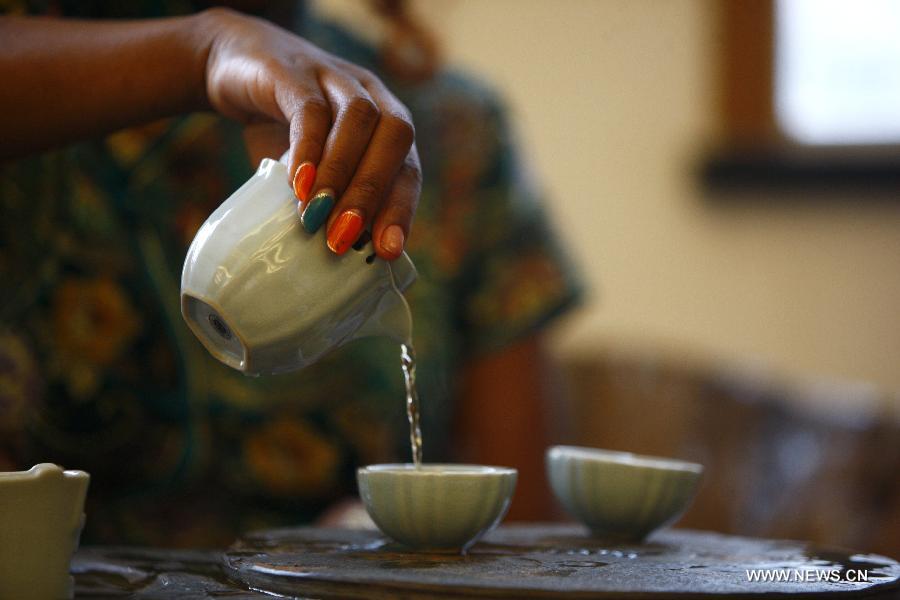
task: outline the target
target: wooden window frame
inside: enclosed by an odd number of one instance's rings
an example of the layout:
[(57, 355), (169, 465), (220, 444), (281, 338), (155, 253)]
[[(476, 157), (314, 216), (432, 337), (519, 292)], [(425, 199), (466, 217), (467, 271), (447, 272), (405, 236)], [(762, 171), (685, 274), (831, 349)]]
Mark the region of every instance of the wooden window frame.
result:
[(784, 134), (777, 122), (774, 106), (775, 52), (775, 0), (724, 0), (714, 5), (717, 11), (719, 55), (718, 74), (720, 89), (719, 116), (723, 125), (723, 142), (703, 161), (701, 179), (708, 190), (714, 191), (763, 187), (767, 188), (836, 191), (850, 189), (879, 195), (900, 190), (900, 145), (832, 146), (810, 146), (793, 141)]

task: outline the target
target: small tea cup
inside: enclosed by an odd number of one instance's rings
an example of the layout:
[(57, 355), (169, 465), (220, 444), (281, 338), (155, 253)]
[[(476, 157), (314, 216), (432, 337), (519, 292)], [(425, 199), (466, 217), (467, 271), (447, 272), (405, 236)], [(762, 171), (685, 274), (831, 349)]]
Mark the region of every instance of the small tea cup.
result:
[(694, 497), (703, 469), (702, 465), (678, 460), (638, 455), (626, 452), (568, 446), (555, 446), (548, 449), (546, 459), (548, 475), (554, 494), (567, 511), (584, 523), (596, 537), (620, 541), (640, 541), (656, 529), (672, 523), (682, 515)]
[(369, 515), (382, 532), (403, 545), (419, 550), (464, 552), (500, 522), (508, 509), (517, 479), (517, 471), (511, 468), (455, 464), (430, 464), (417, 466), (410, 464), (382, 464), (359, 469), (357, 475), (360, 495)]
[(89, 482), (89, 475), (83, 471), (64, 470), (55, 464), (41, 463), (27, 471), (13, 472), (0, 472), (0, 598), (14, 598), (18, 600), (56, 600), (73, 597), (73, 582), (69, 572), (71, 558), (77, 547), (84, 520), (83, 507)]

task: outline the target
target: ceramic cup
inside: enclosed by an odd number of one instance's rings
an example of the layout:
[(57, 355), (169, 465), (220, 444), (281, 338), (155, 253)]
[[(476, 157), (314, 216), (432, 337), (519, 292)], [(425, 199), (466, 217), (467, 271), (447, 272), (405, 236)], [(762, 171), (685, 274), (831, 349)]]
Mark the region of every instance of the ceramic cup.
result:
[(516, 483), (517, 471), (511, 468), (471, 465), (445, 464), (431, 464), (416, 466), (409, 464), (386, 464), (360, 468), (357, 475), (360, 495), (369, 515), (382, 532), (405, 546), (419, 550), (464, 552), (480, 538), (499, 524), (508, 509)]
[(181, 279), (181, 311), (189, 327), (214, 357), (231, 367), (252, 375), (291, 371), (309, 365), (334, 348), (356, 338), (383, 334), (403, 343), (410, 337), (411, 323), (402, 293), (416, 278), (415, 268), (406, 253), (390, 263), (375, 257), (371, 240), (338, 256), (326, 248), (325, 227), (312, 236), (303, 229), (297, 211), (297, 201), (289, 185), (285, 164), (265, 158), (256, 173), (209, 216), (197, 233), (187, 253)]
[(567, 446), (555, 446), (548, 449), (546, 456), (548, 475), (554, 494), (567, 511), (588, 526), (595, 536), (613, 540), (639, 541), (658, 528), (672, 523), (685, 511), (695, 494), (703, 469), (702, 465), (682, 461), (607, 450)]
[(43, 463), (23, 472), (0, 472), (0, 598), (23, 600), (56, 600), (73, 597), (73, 580), (69, 573), (71, 557), (77, 547), (84, 520), (83, 507), (90, 476), (82, 471), (64, 470), (55, 464)]

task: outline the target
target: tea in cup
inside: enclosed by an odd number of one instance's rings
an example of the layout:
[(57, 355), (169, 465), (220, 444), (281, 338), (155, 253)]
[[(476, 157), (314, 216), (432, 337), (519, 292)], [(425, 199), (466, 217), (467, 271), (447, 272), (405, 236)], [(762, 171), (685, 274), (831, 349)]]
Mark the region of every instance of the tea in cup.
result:
[(360, 495), (369, 515), (382, 532), (403, 545), (419, 550), (464, 552), (501, 522), (509, 507), (517, 478), (517, 469), (500, 467), (457, 464), (382, 464), (359, 469), (357, 475)]

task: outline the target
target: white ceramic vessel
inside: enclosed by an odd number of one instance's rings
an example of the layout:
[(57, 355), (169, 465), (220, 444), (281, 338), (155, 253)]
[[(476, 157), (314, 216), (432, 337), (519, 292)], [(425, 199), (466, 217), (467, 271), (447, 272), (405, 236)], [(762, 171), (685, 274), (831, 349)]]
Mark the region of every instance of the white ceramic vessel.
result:
[(369, 515), (382, 532), (402, 544), (419, 550), (464, 552), (483, 536), (499, 524), (509, 507), (517, 477), (517, 470), (510, 468), (475, 465), (431, 464), (417, 466), (410, 464), (386, 464), (359, 468), (357, 476), (361, 498)]
[(548, 475), (554, 494), (567, 511), (587, 525), (596, 536), (614, 540), (639, 541), (655, 530), (673, 522), (686, 510), (694, 496), (703, 470), (702, 465), (677, 460), (637, 455), (625, 452), (568, 446), (554, 446), (547, 450), (546, 461)]
[(71, 558), (77, 547), (84, 520), (83, 508), (89, 482), (89, 475), (83, 471), (65, 470), (55, 464), (43, 463), (23, 472), (0, 472), (0, 599), (21, 600), (57, 600), (73, 597), (73, 580), (69, 573)]
[(353, 339), (375, 335), (387, 335), (402, 343), (409, 339), (412, 325), (401, 293), (416, 279), (416, 271), (406, 253), (390, 264), (375, 257), (371, 242), (338, 257), (326, 248), (324, 228), (312, 236), (302, 228), (297, 212), (297, 201), (287, 181), (286, 166), (276, 160), (264, 159), (256, 173), (209, 216), (197, 233), (186, 256), (181, 281), (181, 311), (190, 328), (214, 357), (243, 373), (257, 375), (295, 370), (310, 364), (329, 351)]

